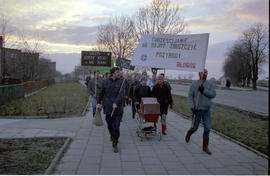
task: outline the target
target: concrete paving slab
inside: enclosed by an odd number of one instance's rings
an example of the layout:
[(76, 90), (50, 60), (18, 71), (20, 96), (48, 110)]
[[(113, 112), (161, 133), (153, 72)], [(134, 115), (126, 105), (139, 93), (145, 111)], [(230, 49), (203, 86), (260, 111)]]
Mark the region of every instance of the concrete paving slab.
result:
[(179, 175), (186, 174), (184, 175), (197, 174), (201, 175), (216, 174), (230, 174), (234, 175), (243, 174), (268, 174), (268, 159), (264, 158), (253, 152), (237, 144), (214, 133), (211, 133), (209, 147), (214, 154), (210, 156), (202, 152), (202, 136), (203, 128), (200, 127), (197, 132), (193, 135), (188, 145), (184, 140), (186, 132), (190, 126), (191, 122), (172, 112), (168, 112), (168, 135), (164, 136), (160, 142), (155, 138), (141, 140), (136, 134), (137, 125), (135, 120), (130, 117), (131, 108), (126, 106), (123, 121), (121, 124), (121, 131), (119, 147), (119, 153), (113, 153), (112, 146), (106, 124), (100, 127), (93, 126), (89, 113), (85, 117), (77, 118), (47, 119), (34, 119), (5, 121), (5, 125), (0, 125), (0, 138), (14, 137), (45, 136), (57, 137), (62, 135), (73, 136), (72, 142), (62, 158), (59, 162), (53, 174), (86, 174), (111, 175), (116, 174), (118, 175), (125, 174), (129, 175), (134, 174), (138, 175), (153, 174), (158, 175), (162, 174), (169, 175), (175, 174)]

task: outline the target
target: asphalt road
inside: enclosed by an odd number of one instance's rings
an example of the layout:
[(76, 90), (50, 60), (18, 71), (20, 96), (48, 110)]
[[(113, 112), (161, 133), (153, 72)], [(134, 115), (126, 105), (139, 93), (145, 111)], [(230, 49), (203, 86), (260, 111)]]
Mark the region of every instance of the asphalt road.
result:
[[(217, 103), (229, 106), (248, 111), (255, 112), (255, 113), (268, 116), (268, 110), (269, 102), (268, 97), (269, 91), (261, 90), (244, 90), (233, 88), (231, 90), (221, 89), (217, 88), (216, 91), (217, 95), (216, 96), (213, 100), (214, 103)], [(189, 86), (190, 85), (182, 85), (172, 84), (172, 94), (180, 95), (184, 96), (188, 96)]]

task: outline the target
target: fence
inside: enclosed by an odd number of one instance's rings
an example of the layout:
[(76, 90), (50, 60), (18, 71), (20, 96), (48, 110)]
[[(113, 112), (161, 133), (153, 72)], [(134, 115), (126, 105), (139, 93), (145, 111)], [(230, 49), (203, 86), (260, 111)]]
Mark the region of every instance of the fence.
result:
[(1, 105), (12, 100), (22, 98), (24, 97), (24, 85), (22, 84), (15, 84), (11, 85), (8, 85), (0, 86), (0, 105)]
[(42, 88), (54, 84), (54, 80), (45, 80), (41, 81), (32, 81), (26, 82), (22, 84), (18, 84), (6, 85), (0, 86), (0, 105), (2, 105), (12, 100), (13, 100), (25, 97), (24, 96), (24, 95), (29, 94)]

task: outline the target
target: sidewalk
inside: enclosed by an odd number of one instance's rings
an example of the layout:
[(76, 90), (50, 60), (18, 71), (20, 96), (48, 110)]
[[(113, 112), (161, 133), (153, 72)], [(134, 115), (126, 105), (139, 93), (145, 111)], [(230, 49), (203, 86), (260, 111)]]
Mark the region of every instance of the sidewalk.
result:
[(29, 120), (10, 120), (0, 119), (0, 138), (20, 137), (59, 136), (66, 136), (74, 138), (68, 149), (56, 167), (54, 173), (64, 175), (68, 174), (107, 175), (122, 175), (161, 174), (168, 175), (173, 174), (182, 175), (201, 174), (199, 175), (218, 174), (229, 175), (244, 174), (250, 174), (255, 175), (262, 174), (266, 175), (268, 172), (268, 160), (214, 133), (210, 133), (210, 142), (209, 147), (213, 154), (209, 156), (202, 151), (202, 135), (203, 129), (201, 126), (198, 130), (192, 137), (188, 145), (184, 140), (186, 132), (191, 125), (191, 121), (187, 120), (172, 112), (168, 113), (168, 135), (162, 136), (161, 142), (155, 138), (145, 139), (142, 141), (137, 137), (136, 132), (137, 125), (134, 119), (131, 118), (131, 108), (126, 106), (120, 133), (119, 153), (113, 153), (111, 143), (106, 125), (99, 127), (92, 125), (92, 116), (90, 117), (91, 112), (88, 112), (85, 117), (73, 118), (51, 119)]

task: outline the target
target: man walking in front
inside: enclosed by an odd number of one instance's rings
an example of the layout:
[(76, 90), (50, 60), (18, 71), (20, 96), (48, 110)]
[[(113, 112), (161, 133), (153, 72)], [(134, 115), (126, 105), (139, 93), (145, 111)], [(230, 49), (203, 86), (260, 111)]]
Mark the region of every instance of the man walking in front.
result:
[(103, 79), (101, 91), (97, 99), (98, 105), (97, 103), (97, 108), (102, 108), (102, 102), (101, 102), (103, 99), (104, 109), (104, 114), (106, 115), (106, 119), (107, 125), (111, 138), (114, 153), (118, 153), (118, 149), (117, 146), (120, 134), (120, 124), (121, 118), (123, 114), (123, 102), (124, 94), (123, 79), (120, 79), (120, 71), (118, 67), (115, 67), (110, 70), (110, 77), (104, 80)]
[(211, 114), (210, 116), (211, 101), (216, 95), (215, 85), (211, 82), (207, 80), (206, 81), (208, 72), (204, 68), (203, 72), (199, 72), (199, 80), (193, 82), (189, 89), (188, 100), (189, 105), (192, 111), (192, 125), (190, 129), (188, 131), (185, 138), (186, 142), (188, 143), (192, 134), (198, 129), (201, 119), (202, 117), (204, 126), (203, 139), (203, 151), (210, 155), (212, 154), (210, 150), (208, 149), (209, 137), (211, 125)]

